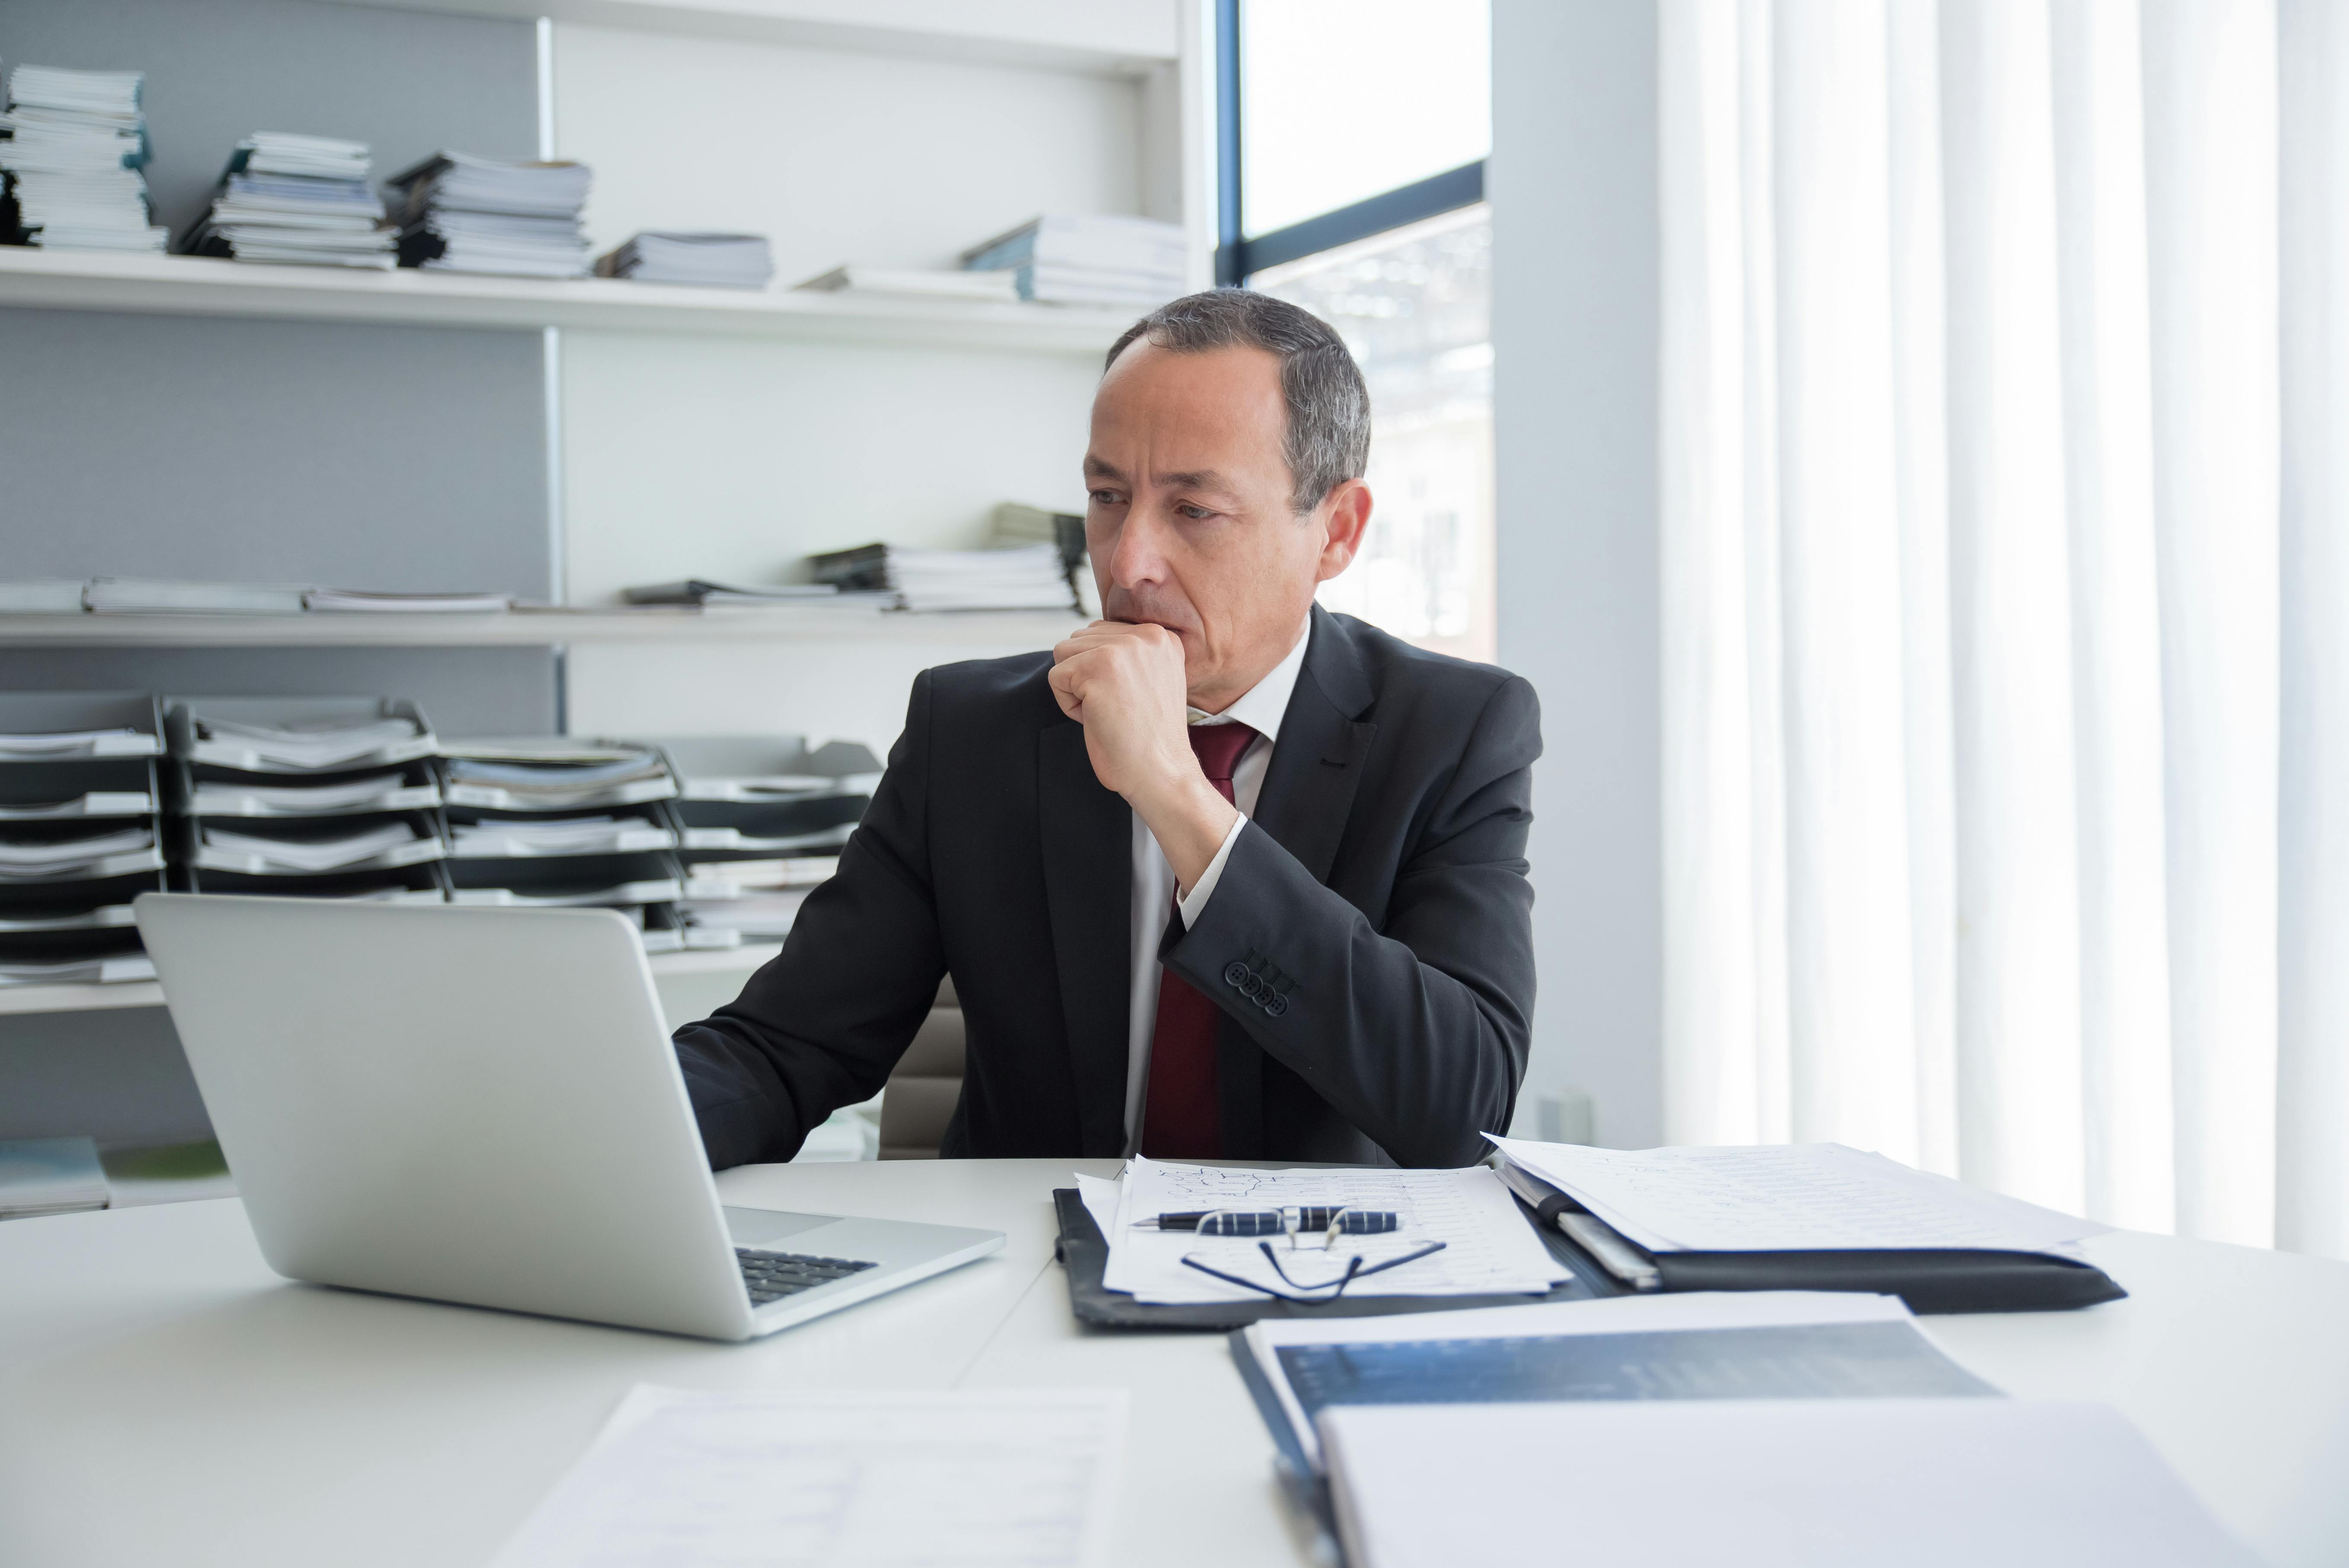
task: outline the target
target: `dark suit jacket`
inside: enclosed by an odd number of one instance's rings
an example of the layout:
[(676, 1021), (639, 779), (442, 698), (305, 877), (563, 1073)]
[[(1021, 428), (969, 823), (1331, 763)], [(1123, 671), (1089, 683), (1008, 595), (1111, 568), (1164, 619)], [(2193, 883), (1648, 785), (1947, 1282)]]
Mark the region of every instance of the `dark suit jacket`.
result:
[[(1527, 683), (1501, 670), (1421, 652), (1360, 622), (1315, 608), (1305, 657), (1257, 803), (1195, 928), (1171, 923), (1160, 957), (1224, 1010), (1218, 1067), (1224, 1157), (1433, 1166), (1472, 1163), (1484, 1130), (1506, 1130), (1526, 1065), (1535, 985), (1526, 860), (1531, 765), (1540, 750), (1537, 698)], [(713, 1167), (789, 1159), (826, 1115), (879, 1091), (950, 971), (967, 1023), (968, 1075), (941, 1152), (950, 1156), (1119, 1157), (1125, 1148), (1132, 811), (1093, 776), (1081, 725), (1063, 717), (1047, 686), (1048, 654), (942, 666), (919, 676), (885, 775), (833, 878), (811, 893), (782, 951), (716, 1015), (674, 1037)]]

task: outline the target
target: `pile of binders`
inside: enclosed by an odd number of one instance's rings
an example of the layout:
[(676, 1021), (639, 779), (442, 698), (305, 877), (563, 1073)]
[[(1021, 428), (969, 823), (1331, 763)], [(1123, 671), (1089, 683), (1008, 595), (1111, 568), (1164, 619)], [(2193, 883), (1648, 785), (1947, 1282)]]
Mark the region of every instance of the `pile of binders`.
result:
[(372, 697), (182, 697), (169, 699), (170, 802), (175, 830), (174, 879), (182, 892), (410, 903), (442, 903), (447, 887), (440, 867), (449, 851), (433, 757), (439, 744), (429, 723), (412, 702)]
[(647, 952), (673, 951), (686, 944), (675, 907), (685, 889), (678, 852), (680, 836), (667, 806), (679, 792), (667, 761), (658, 748), (626, 741), (526, 738), (452, 742), (443, 751), (446, 802), (450, 823), (452, 900), (458, 903), (523, 907), (609, 907), (629, 914), (644, 934)]
[(681, 822), (688, 882), (680, 912), (691, 946), (781, 941), (810, 888), (833, 875), (838, 852), (864, 814), (883, 768), (865, 746), (838, 740), (811, 750), (799, 738), (672, 738), (660, 743), (678, 775), (680, 793), (674, 808)]
[(151, 695), (121, 693), (62, 694), (0, 693), (0, 985), (113, 982), (153, 977), (133, 920), (131, 902), (140, 892), (163, 890), (165, 862), (156, 758), (163, 748), (156, 704)]
[(584, 277), (590, 273), (590, 249), (580, 221), (593, 175), (586, 166), (573, 162), (507, 163), (444, 150), (388, 181), (393, 197), (392, 216), (399, 227), (398, 254), (401, 266), (482, 273), (548, 277)]
[(20, 64), (8, 75), (8, 111), (0, 120), (10, 135), (0, 142), (0, 170), (7, 174), (7, 201), (14, 214), (0, 214), (0, 233), (19, 232), (22, 243), (49, 249), (96, 249), (161, 253), (167, 246), (169, 231), (158, 225), (142, 172), (151, 154), (141, 108), (142, 73), (75, 70)]
[(895, 593), (902, 609), (916, 612), (969, 611), (1079, 611), (1079, 599), (1061, 545), (1036, 542), (974, 551), (917, 549), (878, 543), (810, 557), (810, 566), (817, 582), (835, 584), (842, 592), (885, 592)]
[(1019, 297), (1033, 302), (1147, 311), (1185, 293), (1188, 279), (1187, 241), (1181, 224), (1126, 215), (1081, 216), (1055, 214), (1041, 216), (967, 251), (960, 258), (967, 271), (1013, 273)]
[(258, 132), (239, 143), (228, 162), (210, 207), (182, 238), (178, 247), (185, 253), (223, 256), (247, 263), (319, 264), (385, 270), (395, 266), (397, 236), (382, 225), (385, 205), (367, 182), (372, 161), (366, 143), (278, 132)]

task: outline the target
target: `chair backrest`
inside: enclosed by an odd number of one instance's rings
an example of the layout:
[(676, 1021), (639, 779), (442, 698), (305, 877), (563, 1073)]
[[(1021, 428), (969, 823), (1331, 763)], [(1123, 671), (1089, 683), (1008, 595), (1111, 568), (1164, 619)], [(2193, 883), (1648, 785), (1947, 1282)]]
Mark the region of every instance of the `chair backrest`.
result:
[(878, 1155), (882, 1160), (936, 1158), (948, 1122), (959, 1099), (965, 1069), (966, 1034), (963, 1016), (950, 979), (943, 983), (933, 1008), (889, 1079), (883, 1099)]

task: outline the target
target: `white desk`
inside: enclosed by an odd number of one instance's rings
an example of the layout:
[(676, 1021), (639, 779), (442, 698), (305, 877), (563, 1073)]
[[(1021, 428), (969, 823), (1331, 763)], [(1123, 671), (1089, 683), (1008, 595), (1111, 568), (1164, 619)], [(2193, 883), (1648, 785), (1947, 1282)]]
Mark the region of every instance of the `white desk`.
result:
[[(0, 1563), (14, 1568), (108, 1565), (481, 1564), (568, 1466), (628, 1386), (896, 1387), (1120, 1385), (1133, 1395), (1129, 1476), (1117, 1562), (1138, 1564), (1292, 1565), (1303, 1560), (1269, 1470), (1270, 1445), (1216, 1335), (1117, 1335), (1079, 1329), (1052, 1262), (1050, 1188), (1067, 1184), (1071, 1162), (1028, 1161), (750, 1167), (720, 1178), (729, 1202), (990, 1226), (1010, 1237), (999, 1256), (785, 1334), (739, 1347), (293, 1285), (268, 1273), (234, 1200), (0, 1223)], [(2091, 1244), (2133, 1299), (2079, 1313), (1926, 1319), (1928, 1329), (1959, 1359), (2011, 1394), (2108, 1399), (2134, 1419), (2218, 1512), (2280, 1565), (2349, 1563), (2349, 1265), (2206, 1243), (2118, 1234)]]

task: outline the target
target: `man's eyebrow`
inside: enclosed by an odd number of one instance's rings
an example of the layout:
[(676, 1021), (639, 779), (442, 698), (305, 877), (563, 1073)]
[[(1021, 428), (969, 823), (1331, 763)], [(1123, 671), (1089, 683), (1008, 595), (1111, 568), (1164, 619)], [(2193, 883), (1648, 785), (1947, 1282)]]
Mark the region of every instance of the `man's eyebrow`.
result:
[(1083, 460), (1083, 471), (1091, 477), (1122, 480), (1126, 477), (1122, 470), (1100, 457), (1089, 453)]
[(1156, 483), (1171, 488), (1199, 490), (1230, 491), (1230, 482), (1219, 471), (1211, 469), (1169, 473), (1156, 476)]

